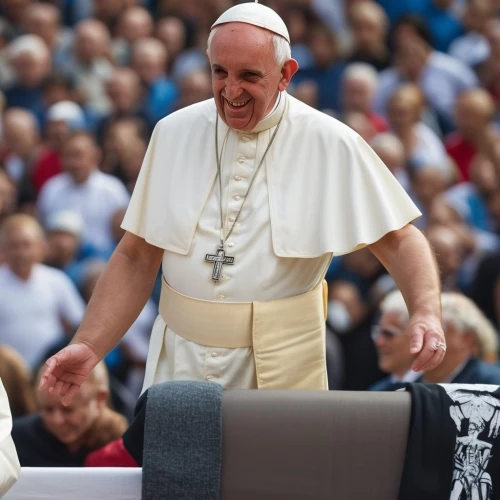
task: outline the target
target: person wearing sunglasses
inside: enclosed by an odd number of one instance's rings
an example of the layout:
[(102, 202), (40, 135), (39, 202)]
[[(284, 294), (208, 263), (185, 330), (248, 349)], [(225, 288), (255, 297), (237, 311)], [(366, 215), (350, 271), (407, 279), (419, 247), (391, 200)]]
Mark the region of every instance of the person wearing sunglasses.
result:
[(372, 338), (376, 346), (379, 368), (388, 375), (370, 387), (370, 391), (387, 391), (396, 390), (403, 387), (405, 383), (413, 382), (420, 378), (421, 373), (413, 371), (411, 367), (416, 356), (410, 353), (410, 336), (407, 328), (409, 321), (409, 315), (405, 301), (400, 291), (395, 289), (385, 297), (380, 306), (381, 315), (378, 323), (372, 327)]

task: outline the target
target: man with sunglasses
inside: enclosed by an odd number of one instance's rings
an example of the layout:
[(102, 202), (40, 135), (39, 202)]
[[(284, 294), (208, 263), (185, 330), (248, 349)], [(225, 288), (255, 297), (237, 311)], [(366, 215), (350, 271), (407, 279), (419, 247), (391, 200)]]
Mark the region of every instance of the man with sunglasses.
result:
[(380, 305), (381, 315), (379, 322), (372, 329), (372, 338), (377, 349), (379, 368), (389, 375), (373, 385), (369, 390), (378, 391), (387, 391), (396, 390), (403, 387), (405, 383), (413, 382), (420, 378), (421, 373), (411, 370), (415, 357), (410, 351), (411, 336), (407, 330), (409, 319), (407, 307), (401, 292), (394, 290), (387, 295)]

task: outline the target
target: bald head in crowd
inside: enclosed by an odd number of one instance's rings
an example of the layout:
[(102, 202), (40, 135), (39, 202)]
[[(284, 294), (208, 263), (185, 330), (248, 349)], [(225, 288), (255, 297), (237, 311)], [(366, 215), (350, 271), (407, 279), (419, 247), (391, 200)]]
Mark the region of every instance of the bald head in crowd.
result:
[(424, 210), (429, 210), (434, 199), (448, 187), (449, 179), (448, 173), (441, 168), (430, 165), (431, 166), (424, 166), (417, 169), (412, 173), (411, 185), (413, 193), (418, 199), (421, 205)]
[(15, 275), (22, 280), (28, 280), (35, 265), (43, 260), (45, 253), (45, 248), (44, 233), (42, 228), (35, 218), (26, 214), (15, 214), (6, 218), (0, 227), (0, 251), (6, 264)]
[(105, 24), (95, 19), (89, 19), (79, 22), (75, 29), (74, 52), (79, 61), (83, 63), (91, 63), (95, 58), (103, 57), (106, 53), (111, 40), (109, 31)]
[(144, 38), (133, 43), (131, 65), (140, 77), (143, 83), (150, 84), (159, 78), (165, 75), (168, 62), (168, 55), (167, 50), (162, 42), (154, 38)]
[(27, 33), (34, 34), (40, 36), (49, 47), (54, 47), (58, 40), (61, 18), (60, 10), (55, 6), (49, 3), (33, 3), (27, 8), (24, 21), (25, 29)]
[(138, 73), (131, 68), (124, 67), (120, 68), (116, 68), (109, 79), (106, 83), (106, 90), (108, 95), (114, 106), (116, 111), (125, 113), (134, 110), (141, 95), (141, 82)]
[(377, 3), (369, 1), (364, 1), (354, 5), (349, 12), (350, 22), (353, 30), (355, 50), (370, 54), (377, 54), (384, 45), (389, 27), (389, 22), (386, 13)]
[(188, 74), (181, 80), (180, 87), (180, 106), (184, 107), (209, 99), (212, 95), (211, 75), (207, 72), (202, 70), (197, 70)]
[(117, 31), (119, 36), (131, 43), (133, 43), (140, 39), (152, 36), (154, 29), (154, 22), (152, 16), (144, 7), (134, 6), (125, 10), (119, 17)]
[(380, 133), (371, 141), (370, 145), (384, 163), (395, 176), (398, 171), (406, 169), (406, 156), (403, 144), (398, 137), (391, 133)]
[(19, 108), (9, 108), (3, 115), (3, 136), (4, 142), (10, 152), (15, 153), (24, 160), (31, 158), (40, 140), (39, 126), (33, 113), (27, 110)]
[(492, 97), (485, 89), (473, 89), (462, 93), (458, 98), (455, 107), (456, 121), (459, 130), (465, 138), (474, 141), (479, 140), (487, 130), (491, 123), (496, 111), (496, 107)]
[(168, 52), (170, 59), (175, 59), (181, 51), (185, 49), (187, 35), (185, 26), (181, 20), (175, 17), (166, 17), (159, 20), (156, 26), (156, 37), (163, 42)]
[(392, 95), (389, 99), (387, 105), (388, 116), (392, 128), (396, 134), (403, 134), (420, 121), (424, 109), (425, 99), (421, 91), (418, 86), (408, 83), (400, 86)]

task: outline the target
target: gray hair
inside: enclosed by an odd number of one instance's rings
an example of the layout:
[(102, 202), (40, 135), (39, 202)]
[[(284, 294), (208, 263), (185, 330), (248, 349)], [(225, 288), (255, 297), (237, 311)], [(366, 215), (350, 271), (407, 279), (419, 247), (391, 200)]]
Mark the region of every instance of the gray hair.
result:
[[(379, 155), (382, 153), (386, 153), (396, 155), (399, 160), (403, 163), (405, 159), (406, 155), (404, 146), (399, 137), (395, 135), (390, 132), (382, 132), (381, 134), (377, 134), (370, 143), (370, 145), (375, 152)], [(392, 155), (391, 158), (395, 158)]]
[(10, 61), (23, 54), (27, 53), (39, 60), (50, 60), (50, 51), (42, 38), (37, 35), (32, 34), (20, 35), (7, 46), (6, 51), (8, 57)]
[(452, 292), (444, 292), (442, 295), (442, 318), (444, 324), (448, 323), (453, 325), (460, 333), (470, 332), (476, 335), (479, 346), (481, 357), (497, 353), (498, 349), (498, 341), (496, 331), (491, 323), (473, 301), (461, 294)]
[(373, 139), (370, 144), (372, 148), (376, 151), (386, 151), (396, 153), (398, 157), (405, 158), (405, 152), (403, 144), (397, 136), (392, 133), (388, 132), (384, 132), (376, 135)]
[(403, 296), (401, 292), (396, 289), (387, 294), (380, 304), (380, 309), (382, 313), (386, 313), (393, 312), (399, 314), (399, 317), (402, 324), (406, 325), (409, 321), (409, 314), (407, 306)]
[(374, 92), (377, 90), (379, 82), (379, 77), (377, 71), (370, 65), (366, 63), (350, 63), (345, 69), (343, 75), (343, 79), (344, 85), (347, 81), (354, 80), (360, 80), (368, 84), (372, 92)]
[[(290, 45), (286, 39), (280, 35), (271, 32), (273, 43), (276, 63), (279, 67), (283, 67), (286, 62), (291, 59), (291, 49)], [(211, 45), (214, 37), (220, 28), (222, 26), (220, 25), (213, 28), (210, 33), (208, 38), (207, 45), (207, 50), (210, 55)]]

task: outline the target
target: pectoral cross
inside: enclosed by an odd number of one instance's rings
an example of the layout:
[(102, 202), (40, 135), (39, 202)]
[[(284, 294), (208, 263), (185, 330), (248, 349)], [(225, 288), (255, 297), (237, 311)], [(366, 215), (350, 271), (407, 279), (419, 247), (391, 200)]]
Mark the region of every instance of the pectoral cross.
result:
[(221, 275), (222, 269), (223, 264), (231, 265), (235, 264), (234, 263), (234, 257), (230, 257), (225, 255), (225, 250), (219, 247), (217, 251), (217, 255), (206, 254), (205, 261), (209, 262), (214, 264), (212, 279), (215, 281), (219, 281)]

